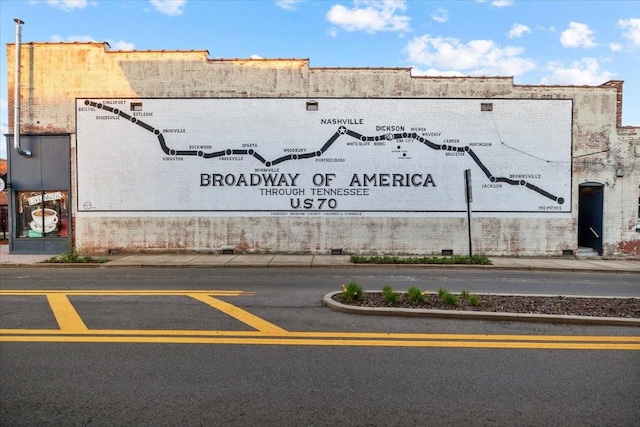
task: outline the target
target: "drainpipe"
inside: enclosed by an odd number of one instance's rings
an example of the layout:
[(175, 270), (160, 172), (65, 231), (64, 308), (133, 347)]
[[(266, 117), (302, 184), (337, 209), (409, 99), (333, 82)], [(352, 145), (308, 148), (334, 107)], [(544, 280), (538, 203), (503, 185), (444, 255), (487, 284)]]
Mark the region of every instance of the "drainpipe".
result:
[(29, 157), (33, 154), (28, 150), (23, 150), (20, 146), (20, 85), (21, 41), (21, 25), (25, 23), (21, 20), (17, 18), (13, 20), (16, 24), (16, 39), (15, 68), (15, 86), (14, 105), (15, 109), (14, 118), (14, 147), (18, 154)]

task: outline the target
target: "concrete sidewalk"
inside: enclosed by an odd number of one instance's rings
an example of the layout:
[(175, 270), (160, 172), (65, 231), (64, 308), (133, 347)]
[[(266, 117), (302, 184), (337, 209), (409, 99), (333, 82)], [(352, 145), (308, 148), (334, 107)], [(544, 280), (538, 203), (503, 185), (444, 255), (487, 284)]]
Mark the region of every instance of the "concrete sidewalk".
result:
[[(493, 264), (489, 266), (473, 265), (422, 265), (408, 264), (398, 265), (352, 264), (349, 255), (301, 255), (279, 254), (137, 254), (104, 256), (108, 261), (102, 264), (66, 264), (44, 263), (52, 256), (48, 255), (27, 255), (9, 254), (7, 245), (0, 245), (0, 264), (4, 267), (96, 267), (105, 268), (128, 267), (179, 267), (202, 268), (264, 268), (287, 267), (314, 268), (437, 268), (490, 269), (541, 271), (605, 272), (614, 273), (640, 273), (640, 260), (577, 259), (572, 257), (554, 258), (522, 258), (490, 257)], [(95, 256), (97, 260), (103, 257)]]

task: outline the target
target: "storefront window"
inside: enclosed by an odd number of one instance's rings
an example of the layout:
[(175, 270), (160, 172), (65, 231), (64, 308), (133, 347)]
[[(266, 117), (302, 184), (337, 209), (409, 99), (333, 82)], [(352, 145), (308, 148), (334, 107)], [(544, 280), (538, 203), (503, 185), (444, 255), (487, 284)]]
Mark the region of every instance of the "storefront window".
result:
[(16, 236), (22, 238), (63, 237), (68, 237), (69, 230), (68, 217), (68, 191), (36, 191), (34, 192), (19, 192), (17, 195)]

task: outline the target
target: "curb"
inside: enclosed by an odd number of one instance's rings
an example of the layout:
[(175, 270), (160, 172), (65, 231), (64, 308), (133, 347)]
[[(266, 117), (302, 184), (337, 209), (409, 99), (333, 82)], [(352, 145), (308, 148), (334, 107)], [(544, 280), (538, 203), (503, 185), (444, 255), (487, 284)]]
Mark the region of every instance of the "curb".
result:
[(640, 274), (640, 271), (635, 270), (595, 268), (583, 268), (567, 267), (567, 268), (552, 266), (548, 267), (526, 266), (506, 266), (484, 265), (456, 264), (355, 264), (348, 266), (355, 268), (374, 268), (403, 269), (449, 269), (456, 268), (466, 270), (484, 270), (507, 271), (521, 271), (544, 272), (563, 272), (586, 273), (604, 273), (627, 274)]
[(319, 263), (301, 264), (279, 263), (257, 264), (230, 264), (226, 263), (216, 264), (199, 264), (195, 263), (173, 264), (150, 264), (143, 262), (134, 262), (130, 264), (113, 264), (108, 261), (104, 263), (48, 263), (44, 262), (34, 263), (0, 263), (1, 268), (217, 268), (291, 268), (316, 269), (320, 268), (327, 269), (361, 269), (365, 268), (397, 270), (408, 269), (422, 269), (447, 270), (451, 269), (470, 270), (476, 270), (548, 272), (595, 273), (618, 274), (640, 274), (640, 271), (620, 269), (588, 268), (533, 267), (529, 266), (488, 266), (456, 264), (447, 265), (429, 264), (329, 264)]
[[(423, 317), (466, 320), (507, 321), (562, 323), (597, 325), (631, 326), (640, 327), (640, 319), (618, 318), (587, 316), (551, 315), (520, 313), (504, 313), (449, 310), (415, 309), (384, 307), (370, 307), (352, 306), (336, 302), (332, 297), (343, 292), (337, 291), (324, 295), (323, 304), (333, 310), (346, 313), (388, 316), (417, 317)], [(377, 292), (375, 291), (363, 291), (367, 292)]]

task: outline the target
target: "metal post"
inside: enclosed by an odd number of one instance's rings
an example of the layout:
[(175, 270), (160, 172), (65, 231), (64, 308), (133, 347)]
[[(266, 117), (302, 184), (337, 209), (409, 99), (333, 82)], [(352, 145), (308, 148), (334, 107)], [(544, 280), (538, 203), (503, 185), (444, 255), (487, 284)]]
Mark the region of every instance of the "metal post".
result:
[(469, 257), (473, 256), (472, 255), (472, 246), (471, 223), (471, 207), (470, 205), (472, 201), (471, 171), (469, 168), (464, 171), (465, 183), (465, 197), (467, 205), (467, 216), (468, 230), (469, 252)]
[(20, 146), (20, 79), (21, 57), (21, 25), (25, 23), (17, 18), (13, 20), (16, 24), (16, 46), (14, 63), (15, 61), (15, 77), (14, 108), (14, 147), (18, 154), (28, 157), (30, 157), (32, 153), (28, 150), (23, 150)]

